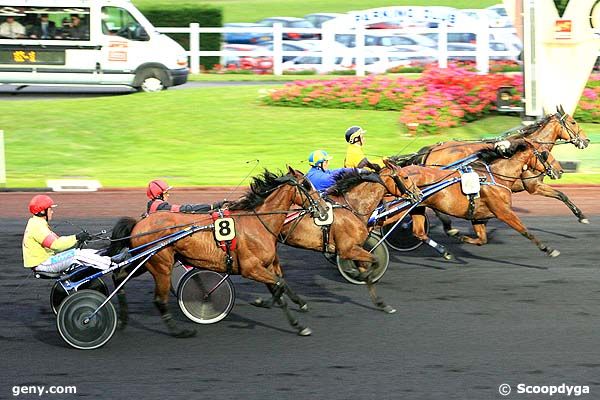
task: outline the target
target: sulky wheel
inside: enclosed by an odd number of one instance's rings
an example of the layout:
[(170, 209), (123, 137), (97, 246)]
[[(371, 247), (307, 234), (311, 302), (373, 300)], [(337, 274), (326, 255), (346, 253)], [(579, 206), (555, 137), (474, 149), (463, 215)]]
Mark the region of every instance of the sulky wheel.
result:
[(194, 322), (202, 324), (212, 324), (220, 321), (228, 315), (233, 307), (235, 302), (235, 289), (229, 277), (213, 271), (198, 269), (189, 270), (181, 279), (177, 292), (178, 303), (181, 310), (188, 318)]
[[(385, 243), (381, 243), (372, 253), (376, 260), (372, 268), (374, 268), (372, 281), (375, 282), (379, 281), (386, 271), (389, 265), (389, 253)], [(366, 281), (362, 279), (358, 276), (359, 272), (355, 261), (342, 259), (337, 255), (337, 267), (342, 276), (349, 282), (355, 284), (366, 284)], [(364, 243), (363, 248), (369, 251), (379, 242), (380, 237), (374, 234), (371, 234)]]
[[(50, 297), (50, 302), (53, 313), (56, 315), (62, 301), (69, 295), (60, 284), (57, 280), (54, 284), (51, 290)], [(97, 291), (108, 297), (108, 288), (105, 282), (100, 278), (96, 278), (79, 286), (77, 290), (89, 289)]]
[[(407, 215), (386, 238), (385, 241), (388, 246), (400, 252), (408, 252), (414, 250), (423, 244), (423, 241), (414, 236), (412, 232), (413, 221), (411, 216)], [(382, 234), (385, 235), (391, 230), (394, 225), (392, 222), (392, 224), (386, 225), (382, 227)], [(425, 232), (428, 233), (430, 226), (427, 215), (425, 215)]]
[(95, 290), (85, 289), (74, 293), (68, 296), (61, 304), (58, 310), (57, 317), (57, 328), (62, 338), (71, 346), (78, 349), (89, 350), (99, 348), (110, 340), (116, 330), (117, 324), (117, 315), (113, 305), (109, 302), (100, 309), (95, 315), (90, 318), (91, 314), (99, 307), (107, 297)]
[(170, 289), (172, 294), (176, 296), (177, 294), (177, 288), (179, 287), (182, 277), (193, 268), (185, 266), (180, 262), (176, 261), (173, 266), (171, 274), (171, 287)]

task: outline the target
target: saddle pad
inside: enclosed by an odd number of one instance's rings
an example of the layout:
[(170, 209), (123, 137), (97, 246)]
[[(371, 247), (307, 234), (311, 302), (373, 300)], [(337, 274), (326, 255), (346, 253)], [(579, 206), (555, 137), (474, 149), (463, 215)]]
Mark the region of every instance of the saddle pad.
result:
[(475, 172), (468, 172), (461, 175), (461, 186), (462, 192), (466, 195), (477, 194), (480, 190), (480, 186), (479, 175)]

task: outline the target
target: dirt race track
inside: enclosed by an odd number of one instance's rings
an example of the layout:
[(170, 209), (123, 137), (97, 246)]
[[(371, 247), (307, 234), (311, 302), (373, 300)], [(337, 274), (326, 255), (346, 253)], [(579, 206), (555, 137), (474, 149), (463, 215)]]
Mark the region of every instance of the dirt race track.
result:
[[(279, 309), (258, 309), (247, 302), (268, 292), (263, 286), (234, 276), (237, 299), (231, 314), (217, 325), (196, 326), (198, 336), (188, 339), (169, 338), (152, 302), (153, 280), (148, 274), (129, 282), (130, 324), (125, 331), (118, 331), (107, 345), (95, 351), (73, 350), (57, 334), (55, 319), (48, 304), (51, 281), (34, 279), (22, 267), (20, 242), (27, 217), (26, 204), (34, 193), (0, 193), (0, 248), (3, 262), (0, 271), (0, 347), (3, 368), (0, 377), (0, 398), (103, 399), (363, 399), (458, 399), (462, 400), (600, 398), (600, 270), (600, 186), (565, 186), (561, 188), (589, 217), (590, 225), (580, 224), (560, 201), (522, 194), (515, 195), (514, 207), (532, 233), (562, 252), (558, 258), (548, 258), (521, 236), (497, 221), (490, 221), (490, 244), (480, 247), (465, 245), (445, 237), (434, 219), (430, 235), (449, 248), (458, 258), (452, 262), (444, 261), (425, 245), (410, 253), (390, 251), (391, 265), (377, 288), (381, 296), (399, 311), (389, 316), (372, 308), (365, 287), (348, 284), (320, 254), (281, 246), (280, 254), (288, 283), (309, 302), (310, 312), (296, 315), (315, 332), (309, 337), (296, 336)], [(65, 234), (78, 230), (65, 220), (89, 230), (110, 229), (119, 215), (139, 216), (145, 207), (144, 190), (52, 195), (58, 203), (55, 231)], [(175, 191), (172, 202), (198, 202), (222, 199), (229, 190)], [(17, 386), (76, 386), (77, 394), (14, 395)], [(577, 385), (582, 396), (519, 393), (518, 387)], [(171, 308), (178, 323), (193, 326), (178, 309), (173, 297)], [(499, 395), (499, 385), (510, 384), (513, 393), (506, 397)], [(470, 229), (465, 221), (456, 222), (461, 231)]]

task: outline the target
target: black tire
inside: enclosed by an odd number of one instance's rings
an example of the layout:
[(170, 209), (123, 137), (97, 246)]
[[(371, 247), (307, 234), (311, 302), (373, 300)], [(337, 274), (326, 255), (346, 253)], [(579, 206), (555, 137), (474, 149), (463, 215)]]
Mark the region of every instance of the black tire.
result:
[[(389, 252), (385, 243), (381, 243), (373, 252), (373, 255), (377, 260), (373, 267), (374, 268), (372, 281), (376, 282), (380, 280), (386, 272), (389, 265)], [(336, 260), (338, 269), (343, 278), (347, 280), (348, 282), (362, 285), (367, 283), (363, 280), (359, 279), (357, 275), (358, 270), (355, 261), (342, 259), (338, 255)], [(364, 243), (363, 248), (369, 251), (379, 242), (380, 238), (375, 234), (371, 234)]]
[[(68, 294), (61, 285), (57, 282), (55, 282), (51, 290), (50, 295), (50, 302), (53, 313), (56, 315), (61, 304), (68, 295)], [(108, 288), (105, 282), (101, 278), (97, 278), (79, 286), (78, 290), (89, 289), (97, 291), (101, 293), (106, 296), (108, 296), (109, 292)]]
[[(178, 304), (183, 314), (192, 321), (201, 324), (213, 324), (218, 322), (225, 318), (233, 308), (235, 301), (235, 289), (231, 281), (228, 277), (223, 280), (224, 275), (213, 271), (198, 269), (193, 269), (185, 274), (181, 280), (177, 292)], [(207, 298), (205, 294), (216, 286), (221, 280), (222, 282)]]
[[(412, 230), (412, 217), (408, 214), (386, 238), (385, 241), (388, 246), (400, 252), (406, 252), (413, 251), (425, 243), (413, 235)], [(391, 230), (394, 224), (390, 224), (382, 227), (381, 229), (384, 236)], [(425, 232), (429, 234), (430, 224), (427, 215), (425, 215)]]
[(151, 93), (154, 92), (159, 92), (167, 89), (168, 81), (168, 77), (165, 71), (159, 68), (148, 68), (141, 71), (136, 79), (138, 86), (136, 87), (139, 91)]
[(112, 304), (109, 302), (105, 305), (86, 323), (86, 319), (106, 300), (106, 296), (94, 290), (85, 289), (74, 293), (70, 295), (62, 302), (57, 314), (57, 326), (60, 336), (71, 346), (78, 349), (87, 350), (99, 348), (109, 341), (113, 336), (117, 326), (117, 314)]

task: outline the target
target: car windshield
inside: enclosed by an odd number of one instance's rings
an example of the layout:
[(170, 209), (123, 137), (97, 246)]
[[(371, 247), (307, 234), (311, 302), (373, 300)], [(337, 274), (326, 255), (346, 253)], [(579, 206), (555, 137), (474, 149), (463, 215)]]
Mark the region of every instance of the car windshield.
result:
[(304, 20), (300, 21), (294, 21), (290, 22), (288, 26), (290, 27), (301, 28), (311, 28), (315, 27), (308, 21), (305, 21)]

